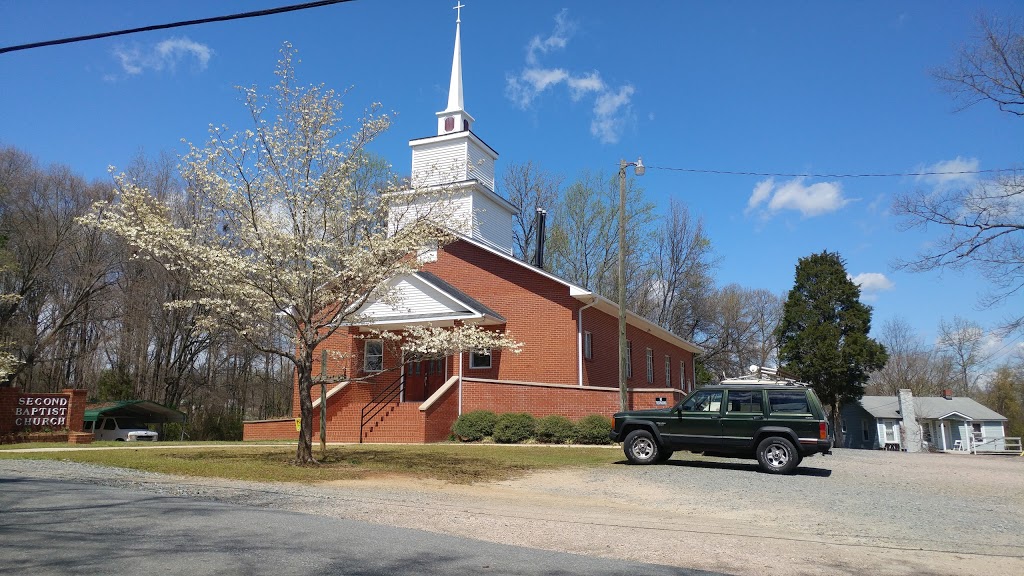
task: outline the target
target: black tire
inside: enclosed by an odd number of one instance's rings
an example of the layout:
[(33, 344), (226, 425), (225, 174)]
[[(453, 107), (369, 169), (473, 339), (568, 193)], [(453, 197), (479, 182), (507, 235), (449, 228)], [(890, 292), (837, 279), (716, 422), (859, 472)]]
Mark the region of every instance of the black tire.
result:
[(665, 449), (661, 449), (659, 452), (657, 459), (656, 458), (657, 463), (663, 463), (667, 461), (671, 458), (675, 451)]
[(766, 472), (774, 474), (791, 474), (800, 462), (801, 458), (793, 443), (787, 438), (772, 436), (761, 441), (757, 448), (756, 455), (761, 468)]
[(122, 438), (116, 438), (115, 441), (122, 441), (122, 442), (126, 440)]
[(651, 433), (646, 430), (641, 429), (630, 432), (627, 436), (623, 444), (623, 450), (629, 462), (633, 464), (650, 464), (660, 461), (658, 460), (661, 449)]

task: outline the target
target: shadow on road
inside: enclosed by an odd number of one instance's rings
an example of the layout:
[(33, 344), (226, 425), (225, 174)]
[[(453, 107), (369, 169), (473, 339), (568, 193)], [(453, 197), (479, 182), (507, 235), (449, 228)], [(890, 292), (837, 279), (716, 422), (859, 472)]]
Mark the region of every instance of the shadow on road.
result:
[[(755, 473), (766, 473), (756, 464), (746, 462), (734, 461), (716, 461), (671, 459), (659, 465), (687, 468), (696, 468), (730, 470), (754, 472)], [(802, 466), (798, 466), (792, 475), (801, 476), (826, 478), (832, 475), (832, 470), (828, 469)], [(627, 460), (616, 461), (616, 464), (629, 465)]]

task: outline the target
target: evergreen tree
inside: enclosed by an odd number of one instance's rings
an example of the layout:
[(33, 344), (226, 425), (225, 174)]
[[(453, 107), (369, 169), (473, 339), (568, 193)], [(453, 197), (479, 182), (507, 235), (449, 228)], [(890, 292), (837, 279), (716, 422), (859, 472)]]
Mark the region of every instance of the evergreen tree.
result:
[(784, 305), (782, 321), (777, 331), (780, 347), (779, 358), (787, 369), (812, 386), (822, 401), (830, 410), (833, 429), (839, 435), (839, 407), (845, 403), (862, 398), (869, 373), (884, 367), (888, 357), (885, 347), (869, 337), (872, 308), (859, 301), (860, 289), (847, 275), (844, 262), (838, 254), (826, 252), (799, 259), (796, 269), (795, 282)]

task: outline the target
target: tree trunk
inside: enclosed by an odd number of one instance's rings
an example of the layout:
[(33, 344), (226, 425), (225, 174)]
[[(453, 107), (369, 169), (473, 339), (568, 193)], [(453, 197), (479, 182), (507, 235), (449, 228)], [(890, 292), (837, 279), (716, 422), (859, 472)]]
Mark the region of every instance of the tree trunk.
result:
[(831, 424), (834, 441), (834, 446), (841, 447), (843, 439), (842, 435), (841, 418), (839, 403), (836, 400), (831, 406)]
[(312, 410), (311, 389), (313, 385), (312, 372), (312, 351), (302, 351), (300, 362), (296, 365), (296, 369), (299, 386), (299, 396), (301, 429), (299, 434), (295, 464), (300, 465), (317, 464), (312, 453)]

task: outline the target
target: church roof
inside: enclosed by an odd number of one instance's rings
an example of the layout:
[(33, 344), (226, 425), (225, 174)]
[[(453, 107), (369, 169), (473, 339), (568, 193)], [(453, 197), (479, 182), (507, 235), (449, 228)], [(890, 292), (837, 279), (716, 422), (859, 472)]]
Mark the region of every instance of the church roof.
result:
[[(455, 234), (463, 241), (498, 256), (507, 261), (550, 279), (567, 287), (569, 295), (610, 315), (618, 316), (619, 305), (611, 300), (562, 278), (552, 273), (525, 262), (507, 253), (495, 249), (487, 244), (461, 234)], [(704, 353), (700, 347), (645, 318), (627, 310), (627, 324), (631, 325), (695, 354)]]

